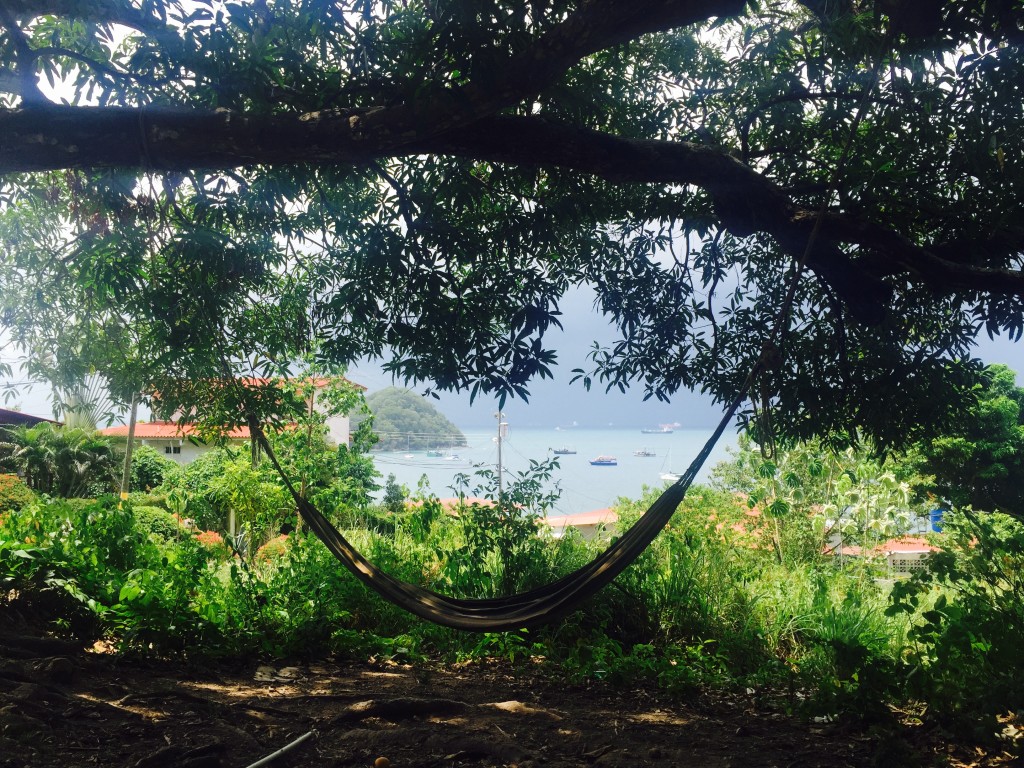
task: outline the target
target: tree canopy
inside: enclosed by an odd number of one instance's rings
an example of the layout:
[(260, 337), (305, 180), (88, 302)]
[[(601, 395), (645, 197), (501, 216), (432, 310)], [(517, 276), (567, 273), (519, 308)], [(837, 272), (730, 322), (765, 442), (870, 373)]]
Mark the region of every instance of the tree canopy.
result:
[(977, 404), (966, 419), (949, 433), (922, 441), (910, 454), (910, 465), (925, 478), (919, 489), (933, 497), (938, 505), (962, 508), (970, 505), (980, 510), (998, 511), (1024, 520), (1024, 486), (1021, 481), (1024, 476), (1024, 390), (1015, 385), (1015, 374), (1005, 366), (993, 365), (986, 370), (985, 383)]
[(775, 324), (792, 274), (799, 276), (781, 362), (765, 370), (750, 393), (775, 430), (787, 436), (867, 434), (888, 445), (905, 442), (952, 419), (950, 405), (966, 405), (981, 369), (969, 352), (979, 332), (1022, 334), (1024, 159), (1024, 7), (1020, 0), (750, 0), (385, 0), (375, 3), (338, 0), (7, 0), (0, 9), (0, 216), (2, 321), (13, 339), (67, 378), (98, 367), (127, 392), (163, 377), (282, 371), (302, 353), (334, 367), (377, 356), (401, 379), (480, 394), (525, 395), (530, 379), (548, 375), (557, 358), (544, 334), (562, 323), (558, 299), (573, 286), (590, 284), (621, 333), (619, 342), (595, 350), (584, 382), (643, 389), (665, 399), (681, 388), (702, 388), (723, 401), (737, 394)]

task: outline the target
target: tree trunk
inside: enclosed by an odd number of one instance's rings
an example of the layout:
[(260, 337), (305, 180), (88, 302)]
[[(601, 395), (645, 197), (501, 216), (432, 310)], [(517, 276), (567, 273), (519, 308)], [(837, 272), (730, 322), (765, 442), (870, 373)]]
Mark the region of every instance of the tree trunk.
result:
[(137, 414), (139, 395), (133, 394), (132, 398), (124, 463), (120, 487), (120, 504), (127, 500), (130, 488), (131, 466), (135, 430), (137, 418)]

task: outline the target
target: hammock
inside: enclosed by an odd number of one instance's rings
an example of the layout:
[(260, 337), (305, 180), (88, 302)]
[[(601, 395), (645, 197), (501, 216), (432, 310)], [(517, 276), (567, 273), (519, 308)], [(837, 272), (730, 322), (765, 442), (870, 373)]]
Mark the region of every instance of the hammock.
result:
[(285, 481), (303, 519), (337, 559), (368, 587), (390, 602), (419, 617), (441, 625), (467, 631), (492, 632), (535, 627), (558, 619), (572, 612), (584, 601), (609, 583), (639, 557), (668, 522), (734, 415), (744, 397), (738, 396), (727, 410), (715, 431), (678, 481), (669, 487), (631, 528), (589, 564), (545, 586), (507, 597), (487, 599), (462, 599), (450, 597), (397, 579), (381, 570), (361, 555), (314, 505), (301, 497), (284, 475), (262, 430), (250, 418), (250, 428)]

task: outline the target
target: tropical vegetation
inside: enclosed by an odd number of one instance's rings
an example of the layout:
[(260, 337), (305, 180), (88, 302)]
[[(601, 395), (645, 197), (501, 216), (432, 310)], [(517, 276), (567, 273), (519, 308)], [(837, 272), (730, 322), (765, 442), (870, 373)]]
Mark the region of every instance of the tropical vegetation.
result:
[[(619, 334), (574, 374), (583, 387), (638, 388), (659, 399), (698, 388), (724, 403), (740, 402), (739, 419), (753, 441), (709, 489), (697, 489), (656, 544), (611, 587), (554, 629), (471, 638), (414, 623), (358, 586), (297, 523), (291, 501), (258, 455), (219, 454), (191, 471), (148, 473), (149, 491), (123, 504), (97, 494), (112, 485), (108, 447), (75, 430), (18, 433), (4, 456), (25, 481), (7, 481), (0, 533), (0, 602), (33, 605), (81, 640), (104, 636), (126, 652), (180, 654), (492, 654), (545, 659), (571, 676), (651, 680), (679, 692), (703, 684), (746, 687), (790, 707), (884, 723), (898, 711), (1016, 748), (1021, 633), (1020, 401), (1010, 381), (971, 356), (978, 334), (1024, 333), (1024, 131), (1024, 7), (1019, 0), (530, 0), (326, 2), (319, 0), (4, 0), (0, 9), (0, 329), (34, 376), (53, 383), (73, 412), (96, 418), (80, 386), (99, 376), (117, 406), (154, 398), (212, 428), (265, 430), (294, 488), (323, 507), (374, 560), (404, 579), (473, 596), (556, 576), (593, 554), (579, 538), (548, 539), (533, 518), (500, 506), (453, 519), (425, 492), (407, 506), (398, 487), (377, 507), (366, 433), (352, 450), (323, 445), (315, 419), (302, 422), (304, 394), (258, 383), (334, 374), (372, 358), (405, 383), (496, 398), (522, 397), (558, 363), (551, 332), (569, 321), (559, 307), (567, 291), (590, 289)], [(952, 508), (933, 570), (895, 585), (869, 561), (828, 560), (820, 549), (834, 534), (870, 545), (907, 525), (919, 503)], [(520, 502), (547, 494), (522, 477)]]
[[(248, 452), (219, 449), (164, 473), (161, 483), (120, 503), (113, 496), (85, 499), (42, 494), (12, 475), (0, 476), (0, 608), (49, 620), (54, 631), (87, 643), (102, 638), (123, 653), (179, 657), (390, 657), (414, 663), (499, 656), (515, 663), (543, 664), (557, 675), (619, 684), (648, 682), (675, 696), (699, 689), (754, 691), (764, 705), (814, 717), (850, 719), (891, 729), (909, 714), (971, 741), (1014, 751), (1024, 747), (1007, 724), (1023, 704), (1024, 670), (1016, 651), (1024, 637), (1024, 525), (1007, 515), (962, 508), (947, 515), (927, 569), (897, 580), (883, 558), (870, 555), (880, 542), (926, 525), (932, 500), (911, 490), (920, 479), (901, 457), (879, 458), (851, 448), (840, 452), (811, 443), (769, 454), (746, 437), (730, 460), (716, 467), (708, 485), (693, 486), (661, 536), (616, 582), (558, 624), (530, 631), (472, 635), (421, 623), (378, 597), (347, 572), (316, 538), (296, 526), (294, 504), (266, 459), (254, 466)], [(306, 491), (364, 553), (395, 577), (464, 597), (491, 597), (540, 586), (590, 560), (603, 545), (572, 532), (555, 539), (543, 521), (559, 498), (550, 463), (507, 477), (500, 494), (494, 473), (484, 470), (457, 485), (466, 500), (451, 514), (426, 487), (377, 501), (363, 481), (376, 475), (364, 450), (318, 450), (297, 461), (294, 445), (274, 440), (275, 453), (291, 475), (320, 466)], [(650, 488), (642, 498), (616, 502), (621, 525), (630, 525), (661, 492)], [(837, 557), (837, 550), (854, 544), (864, 555)]]

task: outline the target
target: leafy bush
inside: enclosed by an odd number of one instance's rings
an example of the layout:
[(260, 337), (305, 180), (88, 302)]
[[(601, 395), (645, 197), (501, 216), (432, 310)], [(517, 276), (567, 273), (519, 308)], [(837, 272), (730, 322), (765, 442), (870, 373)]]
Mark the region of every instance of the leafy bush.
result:
[(289, 546), (289, 539), (288, 535), (280, 535), (271, 539), (259, 548), (256, 553), (255, 560), (261, 563), (269, 563), (279, 561), (287, 555)]
[(156, 488), (162, 484), (166, 475), (177, 466), (176, 462), (166, 459), (151, 446), (141, 445), (133, 449), (131, 467), (131, 488), (149, 491)]
[(896, 586), (889, 613), (905, 613), (914, 617), (910, 661), (917, 669), (914, 693), (928, 702), (930, 712), (948, 727), (966, 736), (990, 736), (998, 731), (997, 717), (1024, 709), (1024, 656), (1019, 652), (1024, 643), (1024, 523), (1000, 513), (980, 515), (968, 512), (951, 514), (944, 521), (940, 552), (931, 556), (928, 571)]
[(460, 498), (470, 495), (483, 498), (484, 502), (462, 503), (457, 513), (462, 527), (462, 541), (445, 553), (448, 561), (447, 575), (453, 589), (462, 594), (478, 597), (491, 597), (510, 594), (537, 586), (550, 574), (544, 553), (546, 544), (540, 534), (540, 519), (559, 497), (557, 484), (552, 491), (545, 488), (558, 464), (557, 460), (538, 462), (531, 460), (529, 469), (507, 476), (505, 487), (499, 492), (497, 474), (490, 470), (476, 471), (477, 483), (472, 485), (468, 476), (457, 476), (456, 483)]
[(17, 511), (35, 499), (35, 495), (17, 475), (9, 474), (0, 474), (0, 514), (11, 511)]
[(182, 531), (182, 526), (176, 517), (170, 513), (158, 507), (148, 506), (132, 506), (132, 512), (141, 528), (149, 533), (156, 534), (165, 539), (172, 539), (181, 535)]
[(381, 504), (382, 507), (390, 513), (397, 516), (404, 514), (406, 500), (408, 496), (408, 490), (403, 486), (397, 483), (394, 474), (389, 474), (384, 487), (384, 495)]
[(213, 488), (213, 482), (224, 474), (226, 466), (238, 458), (236, 453), (226, 449), (216, 449), (204, 453), (188, 464), (173, 468), (165, 476), (163, 490), (184, 500), (187, 510), (183, 510), (188, 518), (192, 519), (199, 529), (216, 529), (225, 530), (228, 512), (224, 501)]
[(165, 494), (157, 492), (136, 492), (129, 492), (128, 502), (134, 507), (154, 507), (162, 509), (165, 511), (172, 511), (168, 505), (168, 498)]
[(222, 535), (215, 531), (206, 530), (194, 535), (195, 541), (202, 547), (210, 558), (219, 561), (225, 561), (231, 557), (232, 551)]

